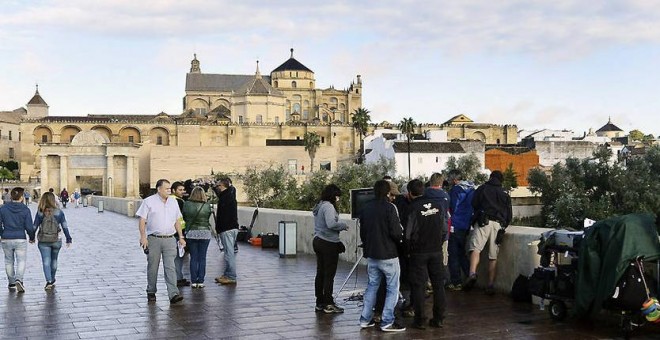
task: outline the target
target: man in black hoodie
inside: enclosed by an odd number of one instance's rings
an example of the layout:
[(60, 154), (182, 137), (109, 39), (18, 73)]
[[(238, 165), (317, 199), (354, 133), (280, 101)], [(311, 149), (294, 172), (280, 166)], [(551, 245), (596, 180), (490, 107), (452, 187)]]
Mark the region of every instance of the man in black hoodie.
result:
[(480, 260), (480, 253), (488, 243), (489, 262), (488, 273), (489, 273), (488, 282), (485, 293), (489, 295), (494, 295), (494, 283), (496, 272), (497, 257), (499, 250), (499, 245), (505, 229), (510, 224), (512, 217), (512, 208), (510, 196), (506, 193), (502, 187), (503, 175), (501, 171), (496, 170), (491, 173), (490, 178), (487, 182), (476, 189), (472, 203), (474, 214), (475, 223), (473, 224), (474, 230), (470, 235), (468, 243), (468, 250), (470, 252), (470, 274), (464, 285), (463, 289), (467, 291), (473, 287), (477, 279), (476, 271)]
[(413, 198), (409, 209), (410, 213), (406, 230), (406, 235), (410, 248), (410, 278), (415, 316), (413, 327), (420, 329), (425, 329), (425, 314), (424, 310), (426, 281), (430, 278), (433, 289), (433, 316), (429, 323), (432, 327), (442, 327), (446, 307), (444, 285), (445, 272), (442, 245), (446, 235), (444, 207), (438, 200), (424, 196), (424, 183), (419, 180), (414, 180), (409, 183), (410, 193)]
[(222, 284), (236, 284), (237, 275), (236, 272), (236, 254), (234, 249), (238, 232), (238, 217), (237, 208), (236, 191), (228, 177), (224, 177), (219, 180), (213, 188), (218, 199), (216, 215), (216, 230), (220, 238), (224, 251), (224, 256), (225, 268), (222, 276), (216, 277), (215, 281)]

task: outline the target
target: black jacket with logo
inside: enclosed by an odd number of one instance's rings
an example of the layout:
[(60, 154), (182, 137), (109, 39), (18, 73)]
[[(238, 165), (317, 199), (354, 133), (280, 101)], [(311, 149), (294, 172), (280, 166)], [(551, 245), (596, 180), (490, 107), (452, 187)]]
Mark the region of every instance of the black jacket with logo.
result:
[(396, 206), (384, 199), (382, 200), (373, 200), (367, 203), (360, 214), (360, 237), (363, 244), (363, 251), (364, 257), (379, 260), (390, 259), (399, 257), (397, 247), (401, 243), (403, 236), (403, 229), (400, 223)]
[(406, 230), (406, 239), (409, 240), (410, 254), (416, 254), (442, 252), (442, 247), (447, 231), (445, 221), (445, 213), (442, 206), (437, 200), (424, 197), (417, 197), (412, 202), (409, 208), (408, 224)]

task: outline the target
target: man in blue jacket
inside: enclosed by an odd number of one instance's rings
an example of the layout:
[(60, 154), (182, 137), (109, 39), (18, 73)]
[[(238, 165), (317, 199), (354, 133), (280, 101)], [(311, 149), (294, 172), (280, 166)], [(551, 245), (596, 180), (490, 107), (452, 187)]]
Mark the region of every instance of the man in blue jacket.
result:
[(448, 239), (448, 264), (450, 276), (450, 282), (447, 288), (454, 291), (462, 290), (463, 274), (467, 277), (469, 274), (469, 261), (467, 257), (466, 245), (467, 237), (469, 233), (473, 214), (472, 200), (474, 195), (475, 189), (474, 185), (467, 181), (463, 181), (461, 170), (451, 170), (448, 175), (448, 180), (452, 187), (449, 192), (450, 200), (449, 210), (451, 217), (450, 235)]
[(8, 289), (16, 289), (20, 294), (25, 291), (23, 279), (26, 264), (27, 250), (27, 246), (26, 233), (29, 238), (30, 243), (35, 243), (35, 232), (31, 215), (29, 208), (22, 203), (24, 199), (24, 189), (20, 187), (16, 187), (10, 191), (11, 201), (0, 207), (0, 234), (2, 247), (5, 257), (5, 268), (9, 284)]

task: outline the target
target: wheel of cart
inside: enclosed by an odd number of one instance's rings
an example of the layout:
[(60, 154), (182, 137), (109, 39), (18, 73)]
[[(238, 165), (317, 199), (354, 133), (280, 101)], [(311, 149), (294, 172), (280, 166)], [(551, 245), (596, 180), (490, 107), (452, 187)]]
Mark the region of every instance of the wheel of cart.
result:
[(556, 321), (562, 321), (566, 318), (567, 314), (567, 307), (564, 301), (558, 300), (551, 300), (548, 310), (549, 313), (551, 318)]

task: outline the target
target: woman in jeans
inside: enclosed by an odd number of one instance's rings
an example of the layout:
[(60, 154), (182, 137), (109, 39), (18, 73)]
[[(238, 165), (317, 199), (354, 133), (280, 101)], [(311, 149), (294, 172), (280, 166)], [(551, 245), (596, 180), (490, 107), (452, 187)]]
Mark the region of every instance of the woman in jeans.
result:
[(321, 311), (328, 314), (335, 313), (342, 313), (344, 310), (336, 305), (333, 298), (333, 285), (338, 263), (339, 254), (345, 251), (345, 247), (341, 242), (339, 238), (339, 233), (344, 230), (348, 230), (347, 224), (339, 221), (339, 216), (336, 205), (341, 195), (341, 190), (334, 184), (328, 184), (321, 193), (321, 200), (313, 209), (315, 225), (315, 236), (313, 240), (313, 248), (317, 258), (317, 271), (315, 281), (316, 309), (317, 313)]
[(187, 244), (190, 254), (190, 266), (191, 284), (192, 288), (203, 288), (206, 269), (206, 257), (208, 248), (212, 234), (210, 222), (211, 208), (210, 204), (206, 202), (206, 195), (204, 191), (201, 187), (195, 187), (192, 191), (188, 201), (184, 203), (182, 212), (186, 227), (187, 232), (186, 236)]
[(58, 209), (55, 195), (51, 192), (45, 192), (39, 201), (38, 208), (34, 223), (37, 233), (38, 247), (41, 254), (44, 274), (46, 279), (45, 291), (53, 289), (56, 279), (56, 275), (58, 260), (58, 255), (63, 243), (59, 237), (59, 232), (55, 235), (56, 239), (52, 240), (43, 238), (46, 225), (52, 218), (60, 230), (64, 233), (66, 240), (66, 247), (69, 248), (72, 241), (64, 214), (62, 210)]

